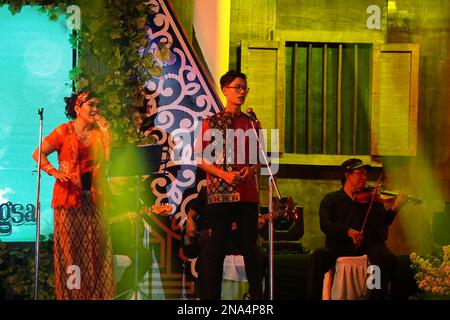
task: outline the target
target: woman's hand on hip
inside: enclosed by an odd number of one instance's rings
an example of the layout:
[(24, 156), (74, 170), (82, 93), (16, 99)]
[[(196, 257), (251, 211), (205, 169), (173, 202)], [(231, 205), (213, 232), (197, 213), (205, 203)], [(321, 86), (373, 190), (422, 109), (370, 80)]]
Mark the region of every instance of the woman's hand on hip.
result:
[(71, 174), (65, 173), (61, 171), (56, 170), (50, 173), (55, 179), (60, 181), (63, 182), (67, 182), (71, 180), (72, 176)]

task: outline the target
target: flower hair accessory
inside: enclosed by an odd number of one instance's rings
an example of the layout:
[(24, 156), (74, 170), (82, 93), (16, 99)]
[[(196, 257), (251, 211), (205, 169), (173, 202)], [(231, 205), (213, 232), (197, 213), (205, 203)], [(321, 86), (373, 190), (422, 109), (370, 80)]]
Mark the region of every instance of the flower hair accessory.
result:
[(75, 104), (75, 107), (81, 107), (84, 102), (86, 101), (89, 94), (88, 92), (80, 92), (82, 93), (78, 94)]

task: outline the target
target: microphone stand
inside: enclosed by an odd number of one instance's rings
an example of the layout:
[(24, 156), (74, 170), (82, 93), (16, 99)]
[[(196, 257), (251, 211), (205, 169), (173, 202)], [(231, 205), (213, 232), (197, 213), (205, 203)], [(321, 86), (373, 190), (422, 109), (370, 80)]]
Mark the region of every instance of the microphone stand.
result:
[(142, 218), (139, 214), (140, 210), (140, 175), (136, 175), (136, 189), (137, 187), (136, 196), (136, 211), (137, 213), (135, 221), (135, 245), (134, 260), (135, 258), (134, 265), (134, 281), (135, 299), (138, 300), (140, 299), (139, 283), (139, 279), (138, 275), (139, 271), (139, 234), (140, 223)]
[(35, 268), (34, 289), (34, 300), (38, 300), (38, 285), (39, 263), (39, 254), (40, 232), (40, 189), (41, 167), (42, 145), (43, 118), (43, 108), (38, 109), (38, 114), (40, 118), (39, 139), (38, 155), (37, 172), (37, 179), (35, 215), (36, 225), (36, 229), (35, 252)]
[(273, 246), (273, 209), (273, 203), (272, 199), (273, 195), (273, 188), (275, 189), (278, 199), (281, 200), (281, 194), (273, 174), (268, 160), (264, 149), (259, 139), (259, 136), (255, 127), (254, 122), (259, 122), (254, 114), (253, 115), (249, 115), (254, 133), (257, 140), (260, 153), (263, 157), (266, 166), (269, 172), (269, 178), (268, 182), (269, 186), (269, 213), (268, 226), (269, 230), (268, 234), (269, 248), (269, 299), (273, 301), (273, 271), (274, 267)]

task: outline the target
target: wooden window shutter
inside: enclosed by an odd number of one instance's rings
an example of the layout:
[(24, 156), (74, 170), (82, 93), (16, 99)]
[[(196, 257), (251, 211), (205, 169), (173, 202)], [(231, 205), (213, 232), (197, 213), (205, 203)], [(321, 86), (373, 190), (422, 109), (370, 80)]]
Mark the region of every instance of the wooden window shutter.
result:
[(419, 57), (419, 44), (375, 44), (373, 50), (373, 71), (371, 141), (371, 155), (416, 156), (417, 146), (417, 125), (418, 103)]
[(270, 129), (279, 128), (279, 152), (284, 152), (284, 124), (285, 74), (285, 69), (284, 41), (251, 41), (243, 40), (241, 43), (241, 71), (247, 75), (248, 85), (251, 89), (245, 103), (243, 111), (249, 107), (253, 108), (264, 129), (268, 129), (268, 138), (267, 145), (269, 152), (271, 147), (270, 134)]

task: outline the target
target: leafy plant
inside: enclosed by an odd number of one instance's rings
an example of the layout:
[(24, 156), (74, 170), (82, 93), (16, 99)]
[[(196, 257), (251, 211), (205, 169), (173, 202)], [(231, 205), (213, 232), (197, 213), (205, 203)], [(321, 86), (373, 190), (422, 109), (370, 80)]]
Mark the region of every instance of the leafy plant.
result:
[[(8, 243), (0, 242), (0, 286), (5, 292), (9, 292), (16, 299), (34, 299), (34, 294), (35, 266), (34, 250), (29, 243)], [(54, 281), (53, 252), (53, 236), (46, 240), (44, 235), (41, 236), (42, 241), (40, 244), (38, 288), (38, 295), (39, 299), (46, 300), (54, 299), (54, 292), (55, 288)]]

